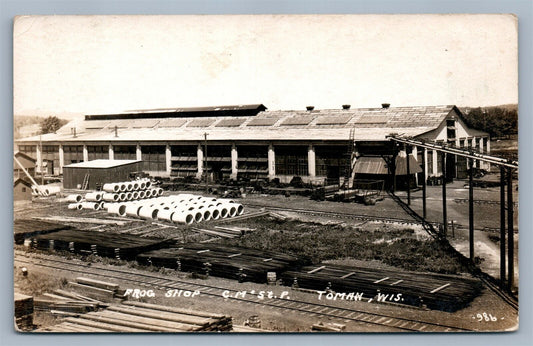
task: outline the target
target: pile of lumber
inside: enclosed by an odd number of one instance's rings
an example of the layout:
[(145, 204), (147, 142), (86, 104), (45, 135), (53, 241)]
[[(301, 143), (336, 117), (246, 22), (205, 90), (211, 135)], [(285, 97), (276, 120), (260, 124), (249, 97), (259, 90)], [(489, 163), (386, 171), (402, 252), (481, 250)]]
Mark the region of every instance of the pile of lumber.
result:
[(72, 229), (71, 226), (55, 223), (31, 219), (18, 219), (14, 221), (14, 240), (16, 244), (23, 244), (25, 239), (33, 237), (40, 234), (45, 234), (61, 230), (68, 229)]
[[(296, 278), (298, 287), (323, 291), (327, 289), (338, 293), (363, 292), (364, 297), (376, 300), (378, 293), (389, 296), (384, 301), (419, 306), (424, 306), (428, 308), (451, 312), (464, 308), (481, 292), (482, 285), (480, 280), (466, 277), (440, 274), (398, 271), (351, 266), (324, 264), (305, 267), (298, 271), (289, 271), (282, 274), (282, 279), (285, 285), (293, 285)], [(401, 299), (393, 300), (401, 293)]]
[(63, 313), (84, 313), (92, 311), (96, 311), (100, 308), (107, 305), (107, 302), (112, 302), (117, 298), (122, 299), (124, 294), (123, 290), (120, 290), (118, 284), (91, 279), (89, 278), (79, 277), (73, 282), (69, 282), (68, 287), (70, 291), (60, 289), (56, 290), (52, 293), (45, 293), (41, 296), (36, 298), (34, 302), (36, 310), (44, 311), (60, 315)]
[(14, 297), (14, 314), (16, 327), (18, 330), (25, 331), (33, 329), (33, 318), (34, 304), (33, 297), (21, 294), (15, 292)]
[(137, 256), (137, 260), (140, 264), (157, 266), (176, 269), (183, 271), (233, 279), (263, 283), (267, 282), (267, 272), (274, 272), (278, 275), (283, 271), (297, 267), (300, 261), (297, 257), (279, 253), (263, 251), (247, 248), (204, 243), (198, 244), (192, 242), (173, 247), (146, 252)]
[(91, 254), (107, 257), (113, 257), (121, 259), (134, 259), (139, 253), (159, 248), (165, 246), (165, 240), (146, 238), (131, 235), (111, 233), (76, 230), (65, 230), (52, 233), (38, 235), (32, 238), (32, 246), (42, 249), (70, 251), (78, 253)]
[(136, 302), (130, 302), (126, 301), (121, 304), (113, 304), (104, 309), (84, 314), (65, 314), (62, 323), (39, 330), (41, 332), (220, 332), (232, 330), (232, 318), (228, 316), (165, 306)]

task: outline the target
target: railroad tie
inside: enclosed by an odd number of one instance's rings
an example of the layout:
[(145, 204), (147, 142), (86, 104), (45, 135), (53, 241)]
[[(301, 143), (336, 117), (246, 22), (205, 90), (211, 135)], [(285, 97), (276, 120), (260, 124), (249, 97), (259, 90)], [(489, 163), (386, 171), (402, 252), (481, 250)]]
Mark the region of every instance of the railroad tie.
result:
[(385, 278), (380, 279), (376, 281), (373, 282), (375, 283), (379, 283), (385, 281), (389, 279), (389, 277), (385, 277)]
[(307, 272), (308, 274), (312, 274), (321, 270), (327, 267), (325, 266), (321, 266), (319, 267), (314, 269)]
[(446, 283), (448, 284), (445, 284), (429, 292), (432, 294), (433, 294), (441, 290), (442, 290), (451, 285), (451, 283)]

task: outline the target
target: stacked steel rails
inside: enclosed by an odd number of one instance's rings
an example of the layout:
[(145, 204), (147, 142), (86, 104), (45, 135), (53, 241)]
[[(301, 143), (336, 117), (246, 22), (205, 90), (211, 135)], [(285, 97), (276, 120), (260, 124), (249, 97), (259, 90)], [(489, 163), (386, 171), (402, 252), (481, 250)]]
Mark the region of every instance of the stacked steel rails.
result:
[(155, 250), (139, 254), (136, 260), (141, 264), (170, 268), (188, 272), (194, 272), (243, 281), (249, 281), (263, 283), (267, 282), (267, 273), (276, 273), (276, 278), (284, 271), (298, 266), (300, 260), (295, 256), (240, 247), (225, 246), (217, 244), (204, 244), (188, 243), (165, 249)]
[(35, 248), (45, 250), (69, 251), (70, 252), (84, 254), (91, 254), (106, 257), (113, 257), (119, 259), (134, 259), (139, 253), (163, 247), (168, 243), (169, 240), (144, 238), (132, 235), (111, 233), (97, 232), (77, 230), (63, 230), (57, 232), (38, 235), (32, 238), (30, 245)]
[(456, 311), (465, 307), (477, 296), (481, 293), (482, 285), (479, 279), (469, 278), (458, 276), (431, 273), (405, 272), (395, 270), (371, 269), (363, 267), (322, 264), (322, 265), (305, 267), (298, 271), (287, 271), (282, 274), (283, 282), (288, 285), (297, 283), (299, 287), (324, 291), (331, 291), (343, 293), (361, 293), (368, 297), (389, 302), (389, 301), (416, 306), (423, 306), (432, 309), (450, 312)]

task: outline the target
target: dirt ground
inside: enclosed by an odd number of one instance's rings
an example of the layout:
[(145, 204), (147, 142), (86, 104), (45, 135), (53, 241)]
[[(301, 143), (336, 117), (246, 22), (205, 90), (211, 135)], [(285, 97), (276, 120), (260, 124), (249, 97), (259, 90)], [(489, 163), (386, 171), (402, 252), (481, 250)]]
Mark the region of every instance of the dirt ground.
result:
[[(485, 290), (482, 295), (475, 299), (470, 306), (453, 314), (436, 311), (423, 311), (413, 308), (371, 304), (364, 304), (359, 307), (371, 311), (386, 311), (398, 316), (420, 316), (427, 320), (448, 321), (483, 330), (510, 330), (517, 327), (517, 315), (511, 311), (489, 290)], [(312, 324), (320, 321), (320, 317), (312, 314), (301, 314), (266, 308), (255, 311), (255, 307), (221, 299), (202, 299), (180, 298), (166, 299), (163, 294), (151, 302), (174, 306), (184, 306), (207, 311), (231, 314), (236, 325), (243, 324), (252, 314), (260, 316), (263, 328), (274, 331), (309, 331)], [(352, 212), (356, 214), (386, 216), (409, 219), (408, 214), (390, 198), (386, 198), (373, 207), (355, 203), (321, 202), (312, 201), (305, 197), (295, 196), (288, 198), (280, 196), (249, 195), (240, 202), (246, 205), (248, 203), (277, 206), (289, 205), (293, 207), (329, 211)], [(483, 227), (499, 227), (499, 206), (492, 204), (475, 204), (475, 255), (481, 258), (480, 266), (482, 270), (498, 278), (499, 273), (499, 249), (498, 240), (493, 233), (482, 231)], [(17, 274), (20, 268), (15, 268), (15, 287), (27, 294), (37, 294), (45, 290), (58, 288), (75, 275), (63, 272), (58, 273), (32, 268), (29, 277), (34, 279), (32, 283)], [(66, 209), (66, 204), (48, 200), (42, 200), (32, 203), (15, 203), (15, 218), (57, 215), (75, 217), (99, 217), (106, 212), (94, 212), (88, 215)], [(449, 186), (447, 200), (449, 219), (456, 220), (458, 224), (468, 225), (468, 205), (457, 200), (467, 198), (468, 190), (463, 188), (463, 183), (458, 182)], [(291, 219), (301, 222), (311, 222), (333, 227), (343, 227), (373, 230), (381, 228), (380, 223), (364, 222), (354, 220), (328, 219), (321, 216), (307, 216), (285, 213)], [(88, 224), (76, 224), (82, 229), (109, 232), (118, 232), (125, 228), (161, 227), (144, 221), (126, 220), (124, 226)], [(433, 221), (441, 221), (440, 209), (442, 205), (440, 198), (441, 187), (428, 187), (428, 218)], [(249, 288), (268, 290), (271, 286), (239, 282), (217, 278), (208, 278), (208, 283), (241, 290)], [(353, 258), (321, 259), (342, 264), (357, 263), (377, 268), (392, 267), (382, 259), (365, 258), (364, 262)], [(455, 230), (454, 237), (450, 237), (450, 243), (461, 253), (468, 255), (468, 234), (464, 227)], [(179, 235), (186, 241), (203, 241), (209, 239), (207, 235), (189, 233), (187, 230), (161, 229), (159, 236)], [(322, 322), (347, 323), (347, 331), (387, 331), (385, 327), (372, 327), (368, 324), (342, 321), (327, 321), (322, 319)], [(481, 200), (499, 200), (499, 189), (476, 189), (475, 198)], [(502, 316), (497, 324), (488, 324), (477, 320), (476, 315), (484, 312)], [(316, 295), (292, 290), (291, 295), (303, 300), (316, 301)], [(421, 213), (421, 191), (413, 192), (412, 208)], [(515, 284), (518, 284), (518, 234), (515, 234)], [(428, 237), (422, 230), (415, 227), (408, 237), (423, 240)], [(37, 322), (45, 324), (54, 322), (49, 315), (38, 316)], [(370, 239), (373, 245), (387, 244), (388, 238)], [(352, 302), (348, 303), (332, 302), (333, 304), (363, 304)], [(121, 286), (127, 287), (129, 282), (121, 282)], [(514, 217), (519, 217), (517, 208)], [(400, 229), (408, 227), (399, 224)], [(248, 212), (254, 208), (247, 208)]]

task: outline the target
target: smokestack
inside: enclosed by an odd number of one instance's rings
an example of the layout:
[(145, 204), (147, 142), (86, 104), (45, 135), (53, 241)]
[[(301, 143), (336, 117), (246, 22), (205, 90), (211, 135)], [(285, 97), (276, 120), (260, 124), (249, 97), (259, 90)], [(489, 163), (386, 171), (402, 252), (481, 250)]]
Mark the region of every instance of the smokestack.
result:
[(346, 110), (350, 109), (351, 105), (347, 104), (343, 104), (345, 105), (342, 105), (342, 109)]
[(306, 106), (307, 111), (313, 111), (314, 110), (314, 106)]
[(382, 108), (389, 108), (390, 107), (390, 103), (382, 103), (381, 106), (382, 104)]
[(74, 127), (73, 129), (72, 127), (73, 138), (76, 138), (77, 137), (76, 132), (76, 127)]
[(114, 128), (115, 136), (116, 137), (118, 137), (118, 127), (116, 124)]

